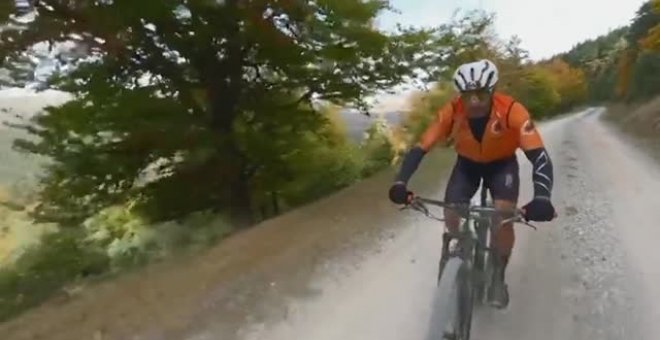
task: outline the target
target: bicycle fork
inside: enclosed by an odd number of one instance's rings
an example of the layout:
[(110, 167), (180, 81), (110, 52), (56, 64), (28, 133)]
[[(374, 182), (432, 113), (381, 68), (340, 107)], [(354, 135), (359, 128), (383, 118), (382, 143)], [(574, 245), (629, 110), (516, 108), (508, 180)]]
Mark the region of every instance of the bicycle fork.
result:
[(449, 243), (450, 239), (449, 235), (445, 232), (442, 236), (442, 245), (441, 256), (440, 258), (438, 271), (437, 280), (439, 282), (442, 275), (443, 270), (448, 258), (447, 254), (448, 254)]
[(442, 275), (443, 269), (445, 264), (449, 258), (458, 256), (464, 260), (468, 259), (470, 255), (465, 253), (472, 247), (468, 245), (462, 243), (461, 241), (466, 242), (463, 235), (458, 235), (455, 233), (448, 232), (444, 232), (442, 236), (442, 248), (441, 257), (439, 263), (438, 278), (438, 282)]

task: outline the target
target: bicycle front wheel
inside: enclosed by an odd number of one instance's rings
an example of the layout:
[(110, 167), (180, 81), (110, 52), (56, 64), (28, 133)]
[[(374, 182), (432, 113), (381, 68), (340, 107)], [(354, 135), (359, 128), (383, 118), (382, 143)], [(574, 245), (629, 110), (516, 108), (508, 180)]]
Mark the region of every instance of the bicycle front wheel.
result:
[[(465, 335), (469, 336), (469, 330), (471, 322), (472, 300), (467, 264), (459, 257), (451, 257), (444, 265), (441, 276), (434, 295), (432, 306), (432, 310), (427, 340), (460, 339), (468, 340)], [(470, 302), (469, 311), (466, 309), (468, 299)], [(468, 313), (470, 320), (465, 319)], [(465, 331), (467, 328), (467, 335)]]
[(458, 326), (456, 339), (465, 340), (469, 340), (471, 332), (472, 319), (475, 297), (475, 292), (469, 266), (464, 262), (460, 269), (457, 277), (458, 297), (458, 307), (457, 324)]

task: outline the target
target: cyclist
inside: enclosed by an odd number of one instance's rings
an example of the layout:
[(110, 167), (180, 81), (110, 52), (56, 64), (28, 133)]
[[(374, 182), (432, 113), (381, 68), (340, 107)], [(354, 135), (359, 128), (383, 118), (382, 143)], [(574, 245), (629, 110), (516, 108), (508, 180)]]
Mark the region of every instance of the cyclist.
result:
[[(486, 59), (458, 66), (453, 78), (454, 85), (459, 95), (440, 108), (435, 119), (422, 135), (419, 143), (407, 152), (394, 182), (389, 191), (390, 200), (397, 204), (408, 204), (412, 194), (407, 188), (407, 183), (428, 151), (437, 142), (451, 138), (455, 140), (457, 159), (446, 188), (444, 200), (449, 203), (468, 203), (475, 194), (482, 179), (490, 192), (497, 209), (513, 210), (516, 206), (519, 193), (519, 169), (515, 151), (520, 147), (533, 165), (534, 199), (522, 208), (528, 221), (551, 221), (556, 213), (551, 201), (551, 193), (553, 185), (553, 167), (540, 135), (524, 106), (511, 97), (495, 90), (498, 79), (498, 70), (492, 62)], [(513, 224), (502, 225), (494, 237), (499, 256), (496, 256), (496, 270), (488, 295), (489, 303), (497, 308), (506, 308), (509, 302), (508, 288), (505, 282), (505, 272), (514, 244)], [(451, 231), (458, 231), (460, 218), (454, 211), (445, 209), (446, 227)]]

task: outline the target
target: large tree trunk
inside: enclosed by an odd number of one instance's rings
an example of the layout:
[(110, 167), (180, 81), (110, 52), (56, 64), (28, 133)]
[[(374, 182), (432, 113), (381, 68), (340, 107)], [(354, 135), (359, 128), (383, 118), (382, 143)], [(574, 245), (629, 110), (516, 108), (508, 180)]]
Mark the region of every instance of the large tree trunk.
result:
[(280, 214), (280, 210), (279, 205), (278, 195), (276, 191), (272, 191), (271, 194), (273, 210), (273, 215), (276, 216)]
[(246, 227), (255, 222), (251, 207), (251, 200), (247, 159), (242, 153), (236, 142), (233, 129), (233, 124), (239, 113), (239, 106), (243, 88), (243, 70), (245, 53), (241, 40), (241, 35), (239, 23), (240, 17), (237, 6), (238, 0), (227, 0), (225, 5), (229, 15), (226, 46), (224, 59), (218, 61), (215, 52), (206, 54), (203, 58), (210, 58), (202, 64), (213, 65), (205, 68), (206, 82), (209, 86), (209, 97), (212, 113), (212, 128), (218, 135), (220, 142), (218, 146), (223, 162), (222, 166), (229, 168), (226, 180), (229, 184), (229, 208), (231, 222), (237, 227)]
[(241, 228), (249, 226), (253, 224), (255, 219), (252, 211), (250, 195), (249, 179), (246, 176), (239, 174), (237, 180), (233, 181), (230, 186), (230, 216), (232, 224), (237, 227)]

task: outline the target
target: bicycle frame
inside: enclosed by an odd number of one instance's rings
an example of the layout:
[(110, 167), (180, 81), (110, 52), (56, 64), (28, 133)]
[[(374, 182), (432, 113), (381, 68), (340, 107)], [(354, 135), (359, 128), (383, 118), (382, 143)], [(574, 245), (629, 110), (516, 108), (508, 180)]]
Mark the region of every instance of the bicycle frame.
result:
[[(524, 221), (521, 210), (507, 211), (499, 210), (488, 204), (485, 190), (482, 190), (481, 205), (459, 204), (451, 204), (440, 201), (418, 197), (413, 198), (409, 206), (414, 209), (423, 213), (428, 217), (432, 218), (439, 221), (444, 221), (444, 219), (436, 217), (426, 208), (426, 204), (431, 204), (455, 211), (462, 219), (457, 232), (445, 231), (443, 235), (442, 259), (438, 277), (441, 275), (442, 263), (451, 257), (459, 256), (462, 260), (467, 262), (471, 268), (475, 258), (474, 250), (483, 251), (486, 255), (491, 256), (495, 248), (490, 246), (490, 235), (494, 234), (499, 226), (512, 222), (525, 224), (536, 230), (536, 227)], [(454, 239), (458, 241), (457, 248), (461, 251), (457, 253), (449, 251), (449, 244)], [(499, 225), (493, 227), (492, 222), (497, 215), (500, 215)]]
[[(481, 303), (485, 301), (485, 293), (489, 287), (496, 263), (493, 261), (497, 258), (496, 249), (489, 244), (498, 226), (510, 223), (523, 223), (535, 229), (537, 228), (523, 220), (522, 210), (501, 211), (488, 204), (486, 190), (482, 188), (481, 205), (459, 204), (452, 204), (419, 197), (414, 197), (408, 206), (423, 213), (428, 217), (441, 221), (445, 220), (431, 214), (425, 204), (431, 204), (455, 211), (462, 219), (457, 232), (445, 231), (443, 235), (442, 256), (439, 265), (437, 282), (439, 286), (446, 287), (446, 284), (441, 285), (441, 279), (447, 283), (450, 278), (443, 278), (443, 268), (453, 258), (459, 258), (461, 263), (457, 273), (455, 265), (450, 276), (455, 279), (458, 289), (456, 299), (456, 317), (450, 322), (454, 327), (455, 334), (460, 339), (469, 339), (470, 334), (473, 306), (476, 300)], [(493, 225), (494, 220), (500, 221), (497, 225)]]

